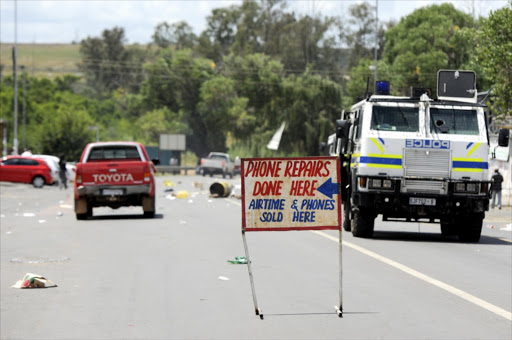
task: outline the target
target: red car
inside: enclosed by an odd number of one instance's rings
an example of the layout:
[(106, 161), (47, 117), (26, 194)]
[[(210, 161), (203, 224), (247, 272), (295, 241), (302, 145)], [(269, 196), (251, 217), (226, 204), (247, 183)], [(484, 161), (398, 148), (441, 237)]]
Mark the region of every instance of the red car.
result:
[(46, 184), (52, 184), (52, 177), (51, 170), (45, 162), (44, 160), (30, 157), (12, 156), (8, 156), (1, 159), (0, 166), (0, 181), (18, 182), (27, 183), (32, 183), (34, 187), (39, 188), (43, 187)]

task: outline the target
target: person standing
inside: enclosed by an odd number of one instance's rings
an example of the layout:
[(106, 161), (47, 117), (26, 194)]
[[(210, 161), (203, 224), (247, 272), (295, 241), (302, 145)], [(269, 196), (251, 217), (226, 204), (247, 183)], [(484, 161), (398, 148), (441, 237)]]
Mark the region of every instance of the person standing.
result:
[(497, 205), (500, 210), (501, 208), (501, 199), (502, 195), (501, 194), (502, 188), (503, 176), (499, 173), (499, 169), (497, 167), (494, 171), (494, 175), (493, 175), (491, 180), (492, 182), (492, 202), (491, 206), (494, 210), (496, 195), (497, 197)]
[(62, 188), (63, 185), (66, 190), (67, 188), (67, 176), (66, 161), (64, 157), (65, 156), (61, 156), (59, 160), (59, 174), (60, 180), (59, 185), (59, 189), (63, 189)]

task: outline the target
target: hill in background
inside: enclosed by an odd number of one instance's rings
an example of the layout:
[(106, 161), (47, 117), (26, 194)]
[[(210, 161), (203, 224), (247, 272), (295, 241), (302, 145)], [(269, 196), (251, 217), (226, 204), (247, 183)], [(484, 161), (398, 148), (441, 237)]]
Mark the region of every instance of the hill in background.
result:
[[(67, 74), (71, 74), (80, 75), (77, 65), (81, 60), (79, 52), (80, 44), (17, 44), (17, 62), (18, 66), (25, 66), (27, 73), (31, 76), (53, 78)], [(12, 75), (13, 71), (12, 69), (13, 63), (12, 56), (12, 52), (14, 44), (1, 42), (0, 45), (0, 64), (2, 67), (2, 77)]]

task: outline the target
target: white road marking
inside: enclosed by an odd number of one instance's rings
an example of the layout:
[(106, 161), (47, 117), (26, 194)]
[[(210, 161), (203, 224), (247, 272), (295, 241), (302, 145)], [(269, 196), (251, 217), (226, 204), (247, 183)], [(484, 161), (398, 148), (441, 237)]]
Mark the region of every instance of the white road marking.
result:
[[(342, 245), (347, 246), (362, 253), (394, 267), (406, 273), (442, 289), (457, 296), (506, 319), (512, 321), (512, 313), (461, 290), (431, 277), (399, 263), (359, 246), (346, 241), (342, 241)], [(311, 231), (311, 232), (336, 242), (340, 242), (338, 238), (320, 231)], [(241, 206), (240, 202), (235, 201), (228, 199), (229, 202)], [(502, 240), (509, 242), (509, 240), (503, 239)]]
[[(406, 273), (422, 280), (468, 301), (495, 314), (512, 321), (512, 313), (485, 301), (461, 290), (438, 280), (421, 273), (413, 269), (378, 254), (359, 246), (346, 241), (342, 241), (342, 245), (347, 246), (362, 253), (401, 270)], [(316, 234), (336, 242), (340, 242), (338, 238), (320, 231), (310, 231)]]

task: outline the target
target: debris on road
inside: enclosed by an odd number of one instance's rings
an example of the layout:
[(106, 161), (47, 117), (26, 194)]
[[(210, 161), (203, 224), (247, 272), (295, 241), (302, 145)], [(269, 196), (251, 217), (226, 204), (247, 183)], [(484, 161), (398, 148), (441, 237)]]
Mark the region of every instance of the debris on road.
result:
[(165, 180), (164, 182), (164, 186), (167, 186), (172, 187), (176, 185), (172, 182), (173, 181), (168, 180)]
[(183, 191), (179, 191), (176, 193), (176, 197), (182, 199), (188, 198), (189, 196), (189, 195), (188, 191), (182, 190)]
[(40, 275), (31, 273), (27, 273), (22, 280), (17, 281), (12, 287), (13, 288), (23, 289), (26, 288), (38, 288), (57, 287), (57, 285), (50, 280), (45, 278)]
[(504, 227), (499, 229), (501, 230), (508, 231), (512, 231), (512, 223), (508, 224)]
[(233, 189), (233, 187), (230, 183), (222, 182), (214, 182), (210, 187), (210, 191), (211, 197), (229, 197)]
[(235, 260), (228, 260), (226, 261), (232, 264), (247, 264), (247, 260), (246, 257), (235, 257)]
[(220, 280), (227, 281), (231, 279), (228, 278), (223, 276), (219, 276), (218, 279)]

